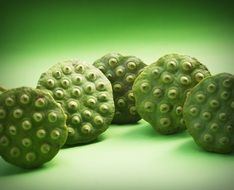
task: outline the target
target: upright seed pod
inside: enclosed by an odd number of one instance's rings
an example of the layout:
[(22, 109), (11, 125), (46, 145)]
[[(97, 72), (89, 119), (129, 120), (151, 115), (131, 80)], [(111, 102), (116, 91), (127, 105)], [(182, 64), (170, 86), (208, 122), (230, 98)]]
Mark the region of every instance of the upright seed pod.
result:
[(182, 114), (183, 106), (187, 93), (198, 83), (204, 78), (210, 75), (208, 69), (197, 60), (194, 58), (184, 55), (173, 54), (169, 54), (162, 57), (157, 61), (146, 67), (140, 75), (136, 79), (133, 86), (133, 90), (136, 101), (137, 110), (143, 119), (150, 123), (153, 128), (162, 134), (171, 134), (176, 133), (185, 129), (186, 128)]
[(42, 74), (38, 82), (37, 88), (40, 89), (45, 90), (51, 94), (54, 98), (62, 107), (67, 115), (68, 137), (65, 145), (72, 145), (80, 143), (88, 143), (94, 140), (107, 129), (113, 119), (114, 111), (114, 107), (113, 96), (110, 82), (108, 80), (98, 69), (91, 65), (74, 60), (70, 61), (65, 61), (54, 65), (46, 72)]
[(123, 56), (120, 54), (107, 54), (94, 62), (93, 65), (102, 71), (105, 75), (110, 81), (112, 85), (114, 99), (115, 105), (115, 114), (112, 123), (121, 124), (135, 123), (141, 119), (139, 115), (136, 110), (135, 103), (135, 99), (132, 90), (132, 86), (135, 79), (138, 75), (143, 69), (146, 65), (138, 58), (134, 56)]

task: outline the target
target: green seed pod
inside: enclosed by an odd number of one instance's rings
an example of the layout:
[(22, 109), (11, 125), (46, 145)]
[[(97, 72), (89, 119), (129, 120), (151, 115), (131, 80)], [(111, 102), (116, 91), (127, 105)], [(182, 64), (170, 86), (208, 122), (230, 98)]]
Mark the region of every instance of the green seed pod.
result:
[(133, 95), (132, 88), (133, 83), (140, 72), (146, 65), (138, 58), (134, 56), (123, 56), (120, 54), (107, 54), (96, 61), (92, 64), (102, 71), (110, 81), (112, 85), (115, 105), (115, 114), (112, 123), (118, 124), (122, 124), (135, 123), (141, 119), (135, 108), (135, 99)]
[(169, 54), (162, 57), (157, 61), (146, 67), (136, 79), (133, 85), (133, 91), (136, 101), (136, 107), (138, 112), (143, 119), (150, 123), (153, 128), (157, 131), (162, 134), (171, 134), (179, 132), (186, 128), (184, 122), (182, 114), (182, 108), (186, 97), (188, 92), (192, 88), (201, 80), (201, 76), (206, 77), (210, 75), (210, 74), (206, 67), (199, 62), (194, 58), (184, 55), (173, 54)]
[[(64, 144), (66, 140), (68, 132), (66, 125), (66, 115), (62, 109), (49, 94), (37, 89), (34, 89), (26, 87), (22, 87), (5, 91), (0, 96), (0, 153), (3, 159), (10, 163), (23, 168), (33, 168), (38, 167), (52, 159), (57, 154), (59, 150)], [(59, 131), (58, 139), (51, 138), (48, 134), (55, 130)], [(57, 119), (52, 121), (49, 119), (51, 112), (55, 114)], [(43, 144), (48, 144), (46, 149)]]
[[(204, 79), (192, 89), (185, 102), (183, 110), (184, 119), (189, 132), (193, 138), (196, 143), (201, 147), (207, 151), (219, 153), (229, 153), (234, 151), (234, 85), (234, 75), (226, 73), (221, 73), (216, 75), (208, 77)], [(200, 99), (196, 96), (202, 96), (206, 97), (201, 103)]]
[[(67, 116), (68, 136), (66, 143), (66, 145), (72, 145), (80, 143), (88, 143), (94, 140), (109, 127), (114, 115), (114, 104), (111, 84), (102, 72), (98, 69), (91, 65), (79, 62), (75, 60), (73, 61), (66, 61), (54, 65), (46, 72), (42, 74), (38, 82), (37, 88), (50, 92), (56, 101), (61, 104)], [(53, 80), (55, 85), (52, 87), (47, 85), (47, 80)], [(49, 119), (51, 122), (55, 120), (54, 114), (50, 114)], [(114, 60), (110, 63), (114, 65)], [(99, 118), (97, 122), (95, 116)], [(54, 138), (55, 132), (54, 135), (51, 134)]]

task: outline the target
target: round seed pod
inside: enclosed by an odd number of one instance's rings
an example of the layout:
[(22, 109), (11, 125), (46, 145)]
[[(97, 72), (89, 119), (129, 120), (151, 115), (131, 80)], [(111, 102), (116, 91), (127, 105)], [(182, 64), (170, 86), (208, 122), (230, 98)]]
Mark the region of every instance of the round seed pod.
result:
[(125, 56), (118, 54), (111, 53), (107, 54), (94, 62), (93, 65), (102, 71), (105, 75), (110, 81), (112, 85), (114, 101), (115, 105), (115, 114), (112, 123), (118, 124), (122, 124), (135, 123), (141, 119), (139, 115), (136, 110), (135, 103), (135, 99), (132, 90), (132, 86), (135, 79), (142, 70), (146, 65), (138, 58), (134, 56)]
[(188, 56), (184, 55), (173, 54), (169, 54), (162, 57), (157, 61), (146, 67), (136, 79), (133, 85), (133, 90), (136, 101), (136, 107), (138, 112), (143, 119), (150, 123), (153, 128), (162, 134), (171, 134), (179, 132), (186, 128), (184, 122), (182, 114), (182, 108), (187, 94), (201, 79), (206, 77), (210, 75), (210, 74), (206, 67), (197, 60)]
[[(221, 73), (216, 75), (208, 77), (203, 80), (193, 88), (187, 97), (184, 105), (183, 112), (185, 122), (189, 132), (198, 146), (202, 147), (204, 150), (219, 153), (230, 153), (234, 151), (234, 75), (226, 73)], [(204, 97), (202, 102), (199, 97)]]
[[(87, 64), (74, 60), (69, 60), (54, 65), (49, 70), (42, 74), (38, 82), (37, 88), (49, 92), (62, 107), (67, 115), (68, 137), (65, 145), (72, 145), (80, 143), (88, 143), (95, 140), (98, 136), (106, 130), (112, 121), (114, 114), (114, 105), (111, 84), (102, 72), (92, 65)], [(51, 80), (54, 81), (53, 87), (47, 82)], [(99, 118), (97, 122), (96, 116)]]
[[(50, 95), (40, 90), (27, 87), (21, 87), (19, 88), (11, 89), (4, 92), (0, 95), (0, 153), (3, 159), (10, 163), (23, 168), (33, 168), (38, 167), (54, 158), (58, 151), (65, 143), (68, 133), (66, 125), (66, 117), (64, 112), (61, 107), (54, 100)], [(56, 120), (50, 120), (50, 114), (56, 115)], [(51, 136), (52, 133), (57, 133), (56, 139)]]

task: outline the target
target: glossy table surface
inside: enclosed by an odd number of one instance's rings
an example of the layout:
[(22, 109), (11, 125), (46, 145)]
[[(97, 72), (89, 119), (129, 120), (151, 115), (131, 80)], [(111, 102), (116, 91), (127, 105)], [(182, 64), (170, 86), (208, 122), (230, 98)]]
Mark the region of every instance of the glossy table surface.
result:
[[(35, 87), (40, 74), (59, 61), (70, 59), (80, 59), (91, 63), (107, 53), (112, 52), (119, 52), (125, 55), (135, 55), (148, 64), (156, 61), (159, 57), (169, 53), (177, 53), (191, 55), (207, 66), (212, 74), (227, 72), (234, 74), (233, 60), (234, 38), (233, 13), (230, 2), (226, 0), (221, 1), (204, 2), (200, 0), (193, 2), (183, 1), (175, 3), (174, 1), (162, 2), (147, 0), (141, 2), (128, 0), (124, 1), (76, 1), (40, 2), (25, 0), (23, 4), (16, 1), (1, 1), (0, 8), (1, 27), (0, 34), (0, 86), (11, 88), (22, 86)], [(234, 189), (234, 154), (225, 155), (206, 152), (197, 146), (187, 132), (166, 136), (158, 135), (146, 121), (141, 120), (138, 124), (121, 126), (111, 125), (107, 131), (101, 135), (97, 141), (91, 144), (62, 149), (54, 159), (41, 168), (34, 170), (23, 170), (7, 163), (0, 157), (0, 190), (23, 189), (33, 190), (46, 189), (116, 190), (169, 189), (204, 189), (209, 190)]]

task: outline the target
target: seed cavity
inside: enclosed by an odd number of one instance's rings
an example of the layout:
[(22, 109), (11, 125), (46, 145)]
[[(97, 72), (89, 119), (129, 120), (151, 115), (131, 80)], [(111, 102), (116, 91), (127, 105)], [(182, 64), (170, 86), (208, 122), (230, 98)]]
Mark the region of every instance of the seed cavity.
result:
[(92, 108), (95, 107), (97, 102), (95, 98), (93, 97), (89, 98), (88, 98), (87, 102), (88, 106)]
[(219, 101), (218, 101), (214, 99), (209, 102), (210, 107), (214, 108), (218, 108), (220, 105)]
[(50, 88), (54, 88), (55, 84), (55, 81), (52, 79), (48, 79), (46, 85), (47, 83), (47, 87)]
[(32, 141), (28, 138), (24, 138), (23, 140), (22, 138), (22, 145), (27, 148), (28, 147), (30, 147), (32, 145)]
[(16, 127), (12, 125), (13, 126), (10, 126), (8, 130), (9, 130), (9, 134), (12, 135), (16, 135), (17, 131)]
[(198, 130), (202, 128), (202, 125), (199, 123), (194, 123), (193, 126), (194, 129), (197, 130)]
[(182, 106), (177, 106), (176, 109), (176, 113), (177, 115), (181, 115), (183, 110)]
[(18, 119), (22, 117), (23, 113), (23, 111), (22, 110), (18, 108), (17, 110), (16, 108), (13, 112), (13, 117), (16, 119)]
[(158, 97), (156, 98), (160, 98), (163, 94), (162, 90), (158, 88), (157, 88), (153, 90), (153, 96)]
[(201, 73), (199, 72), (195, 74), (195, 79), (198, 83), (199, 82), (204, 78), (204, 75)]
[(14, 105), (15, 104), (15, 100), (13, 98), (9, 97), (8, 96), (5, 100), (5, 104), (10, 107)]
[(134, 101), (135, 100), (133, 92), (129, 92), (127, 96), (130, 101)]
[(192, 64), (190, 62), (186, 61), (185, 60), (182, 64), (182, 66), (183, 70), (188, 71), (192, 69)]
[(126, 81), (129, 83), (133, 83), (135, 79), (135, 76), (133, 75), (130, 75), (126, 76)]
[(117, 105), (120, 107), (125, 107), (126, 105), (126, 103), (124, 99), (122, 98), (121, 98), (117, 100)]
[(99, 82), (96, 84), (96, 88), (98, 91), (102, 91), (106, 89), (105, 86), (104, 82)]
[(69, 66), (67, 65), (63, 67), (62, 70), (65, 75), (68, 75), (72, 73), (72, 68)]
[(202, 115), (203, 118), (207, 120), (210, 120), (212, 115), (211, 114), (210, 112), (203, 112)]
[(87, 123), (88, 124), (84, 124), (81, 128), (81, 132), (84, 134), (90, 134), (91, 133), (93, 129), (92, 125)]
[(147, 82), (143, 82), (140, 86), (140, 88), (141, 92), (146, 93), (150, 91), (151, 87), (149, 83)]
[(110, 110), (109, 109), (108, 105), (104, 104), (103, 104), (101, 105), (100, 105), (99, 109), (101, 113), (106, 113)]
[(68, 127), (68, 135), (70, 136), (74, 136), (75, 135), (75, 131), (72, 127)]
[(37, 108), (41, 108), (45, 107), (46, 103), (45, 99), (43, 98), (39, 98), (35, 101), (35, 105)]
[(57, 140), (60, 136), (61, 135), (59, 131), (55, 129), (51, 131), (50, 136), (53, 140)]
[(214, 93), (216, 90), (216, 85), (214, 84), (209, 84), (207, 87), (207, 92), (212, 93)]
[(172, 60), (171, 59), (168, 63), (167, 61), (167, 69), (173, 71), (175, 71), (177, 69), (177, 65), (176, 61)]
[(122, 85), (119, 83), (117, 83), (113, 85), (113, 90), (116, 92), (120, 92), (122, 89)]
[(129, 109), (129, 113), (132, 115), (136, 115), (137, 113), (136, 107), (135, 106), (131, 106)]
[(0, 119), (4, 119), (6, 116), (6, 111), (4, 109), (0, 109)]
[(50, 145), (46, 144), (44, 144), (40, 147), (40, 151), (44, 154), (47, 154), (50, 150), (51, 149)]
[(176, 89), (171, 89), (169, 90), (168, 91), (168, 95), (167, 93), (168, 97), (168, 98), (173, 99), (177, 98), (178, 94), (178, 90)]
[(164, 74), (162, 78), (162, 81), (167, 84), (172, 82), (173, 80), (172, 76), (168, 74)]
[(88, 120), (90, 120), (92, 118), (92, 114), (91, 111), (87, 110), (84, 110), (83, 113), (84, 117)]
[(22, 123), (22, 127), (24, 130), (28, 130), (31, 129), (32, 125), (30, 121), (28, 120), (24, 120)]
[(61, 86), (66, 89), (70, 86), (70, 81), (67, 79), (62, 79), (61, 82)]
[(170, 111), (170, 106), (167, 104), (161, 104), (160, 107), (160, 112), (162, 113), (166, 113)]
[(190, 81), (189, 77), (185, 76), (181, 76), (183, 77), (180, 77), (180, 80), (181, 84), (185, 85), (189, 85), (191, 83), (191, 79)]
[(50, 112), (48, 115), (48, 121), (51, 123), (55, 123), (57, 121), (58, 117), (56, 113), (54, 112)]
[(148, 101), (146, 102), (145, 102), (143, 106), (145, 111), (148, 112), (153, 112), (155, 107), (154, 103), (149, 101)]
[(79, 115), (73, 115), (71, 120), (72, 124), (75, 124), (76, 125), (80, 123), (81, 121), (81, 120)]
[(228, 137), (221, 137), (219, 140), (219, 142), (221, 145), (225, 145), (229, 144), (230, 140)]
[(98, 95), (98, 100), (103, 102), (106, 101), (107, 101), (107, 95), (104, 93), (102, 93)]
[(115, 67), (118, 63), (118, 60), (115, 58), (110, 58), (108, 62), (111, 67)]
[(213, 136), (210, 134), (204, 134), (203, 139), (204, 142), (207, 143), (211, 143), (213, 140)]
[(152, 70), (152, 74), (155, 79), (158, 78), (159, 78), (159, 77), (161, 73), (159, 68), (154, 69)]
[(94, 123), (97, 125), (103, 125), (104, 123), (104, 121), (102, 117), (100, 116), (95, 116), (94, 119)]
[(41, 122), (43, 118), (43, 115), (41, 113), (37, 112), (33, 114), (33, 118), (35, 122)]
[(44, 138), (46, 135), (46, 131), (44, 129), (40, 129), (36, 132), (36, 136), (40, 139)]
[(227, 114), (225, 113), (220, 113), (219, 116), (218, 116), (221, 121), (226, 121), (227, 119)]
[(0, 145), (4, 147), (7, 147), (9, 144), (9, 140), (6, 136), (2, 136), (0, 139)]
[(52, 74), (54, 78), (59, 79), (62, 77), (62, 73), (61, 72), (57, 70), (58, 71), (53, 71), (53, 74)]
[(72, 95), (76, 97), (80, 97), (81, 95), (81, 89), (76, 87), (77, 88), (73, 88), (72, 91)]
[(26, 161), (31, 162), (33, 162), (36, 158), (36, 154), (34, 152), (30, 152), (28, 153), (27, 153), (25, 157)]
[(224, 80), (222, 84), (223, 84), (224, 87), (229, 88), (232, 86), (232, 82), (230, 78), (228, 78)]
[(137, 66), (135, 62), (131, 61), (130, 60), (127, 64), (127, 68), (130, 70), (132, 70), (136, 69)]
[(220, 96), (221, 96), (221, 99), (226, 100), (228, 100), (230, 96), (230, 93), (226, 91), (223, 91)]
[(78, 103), (75, 101), (74, 100), (70, 100), (68, 103), (68, 109), (71, 111), (76, 111), (78, 108)]
[(212, 123), (210, 126), (211, 131), (215, 132), (219, 129), (219, 125), (216, 123)]
[(30, 100), (30, 97), (26, 94), (22, 94), (24, 95), (21, 95), (20, 99), (20, 103), (24, 104), (28, 104)]
[(84, 73), (85, 67), (83, 65), (79, 64), (75, 67), (75, 72), (83, 74), (81, 73)]
[(201, 103), (205, 101), (206, 97), (204, 94), (200, 93), (201, 94), (197, 94), (196, 97), (197, 102)]
[(72, 80), (75, 85), (80, 85), (84, 80), (82, 76), (80, 75), (77, 75), (73, 76)]
[(95, 90), (93, 85), (92, 84), (88, 84), (84, 86), (84, 91), (89, 94), (92, 94)]
[(11, 156), (15, 158), (20, 156), (20, 152), (19, 148), (15, 147), (13, 147), (12, 149), (11, 147), (10, 154)]
[(189, 113), (193, 116), (197, 116), (199, 112), (199, 111), (196, 107), (192, 107), (191, 109), (190, 107)]
[(116, 76), (121, 77), (125, 74), (125, 68), (121, 66), (120, 66), (116, 68), (115, 72)]
[(64, 93), (62, 89), (59, 89), (55, 91), (55, 97), (58, 99), (62, 99), (64, 97)]
[(91, 72), (87, 74), (87, 79), (90, 81), (95, 81), (97, 77), (95, 73), (93, 72)]
[(171, 120), (168, 118), (162, 118), (160, 119), (160, 123), (163, 127), (167, 127), (171, 125)]

